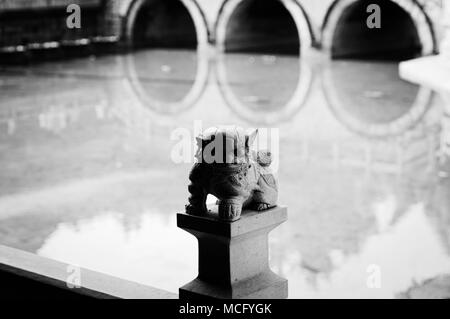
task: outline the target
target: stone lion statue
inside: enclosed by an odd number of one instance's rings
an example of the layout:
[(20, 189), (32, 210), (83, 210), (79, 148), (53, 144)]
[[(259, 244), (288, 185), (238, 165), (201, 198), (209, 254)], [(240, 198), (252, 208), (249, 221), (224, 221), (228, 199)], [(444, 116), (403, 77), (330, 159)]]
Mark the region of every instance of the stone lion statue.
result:
[(278, 187), (277, 182), (269, 167), (272, 161), (271, 153), (267, 151), (252, 152), (251, 147), (257, 137), (258, 129), (247, 135), (242, 128), (234, 127), (222, 127), (207, 129), (201, 136), (197, 137), (198, 150), (196, 154), (196, 162), (189, 175), (190, 183), (188, 189), (190, 193), (189, 203), (186, 207), (186, 213), (199, 216), (206, 215), (208, 211), (206, 204), (207, 195), (211, 194), (218, 198), (218, 211), (220, 220), (232, 222), (239, 219), (243, 209), (262, 211), (276, 206), (278, 197)]

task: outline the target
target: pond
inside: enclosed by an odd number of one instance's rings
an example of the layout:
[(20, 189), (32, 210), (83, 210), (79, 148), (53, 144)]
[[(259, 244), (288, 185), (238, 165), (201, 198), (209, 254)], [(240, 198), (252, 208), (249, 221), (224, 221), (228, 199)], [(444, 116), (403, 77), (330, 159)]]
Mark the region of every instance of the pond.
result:
[[(241, 54), (215, 55), (186, 50), (143, 50), (132, 54), (47, 63), (26, 67), (1, 67), (0, 76), (0, 243), (47, 257), (174, 292), (197, 275), (197, 244), (195, 238), (176, 228), (176, 212), (182, 212), (187, 200), (187, 179), (191, 163), (178, 163), (173, 160), (174, 131), (181, 128), (192, 132), (192, 153), (195, 128), (225, 124), (276, 129), (280, 202), (289, 208), (289, 221), (273, 232), (270, 238), (272, 270), (289, 279), (289, 298), (347, 298), (360, 297), (391, 298), (404, 296), (409, 289), (429, 280), (450, 274), (450, 165), (441, 153), (444, 137), (449, 135), (441, 99), (425, 88), (415, 86), (398, 79), (398, 63), (370, 61), (333, 61), (316, 51), (303, 58), (285, 55)], [(378, 284), (372, 286), (370, 278), (379, 274)]]

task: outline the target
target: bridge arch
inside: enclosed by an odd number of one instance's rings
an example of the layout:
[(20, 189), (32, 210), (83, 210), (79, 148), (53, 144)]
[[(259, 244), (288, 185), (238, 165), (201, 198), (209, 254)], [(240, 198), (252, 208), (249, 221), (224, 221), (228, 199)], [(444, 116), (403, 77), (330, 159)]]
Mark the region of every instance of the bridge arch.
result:
[(221, 7), (216, 21), (214, 33), (217, 46), (220, 51), (268, 52), (273, 53), (293, 53), (297, 54), (310, 47), (313, 41), (313, 35), (311, 25), (307, 15), (300, 4), (295, 0), (225, 0)]
[(125, 42), (129, 47), (149, 46), (170, 47), (179, 47), (200, 48), (207, 45), (209, 36), (209, 32), (205, 16), (196, 0), (131, 0), (126, 10), (123, 27), (123, 34)]
[[(435, 35), (431, 21), (421, 5), (415, 0), (335, 0), (329, 8), (322, 26), (321, 42), (324, 49), (329, 50), (333, 58), (378, 58), (398, 60), (410, 58), (419, 55), (428, 55), (436, 52), (436, 44)], [(382, 27), (378, 29), (369, 29), (365, 24), (371, 12), (367, 13), (367, 7), (371, 4), (378, 4), (381, 9), (381, 21)]]

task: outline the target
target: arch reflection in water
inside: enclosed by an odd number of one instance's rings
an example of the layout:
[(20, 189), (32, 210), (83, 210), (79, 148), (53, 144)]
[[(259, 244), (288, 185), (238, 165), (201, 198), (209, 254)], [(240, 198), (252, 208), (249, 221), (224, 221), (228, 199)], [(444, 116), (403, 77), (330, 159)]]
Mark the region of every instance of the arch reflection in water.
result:
[(311, 69), (296, 56), (248, 55), (231, 54), (222, 56), (217, 60), (216, 74), (219, 87), (228, 106), (241, 118), (250, 123), (258, 125), (273, 125), (291, 119), (303, 106), (309, 94), (313, 77)]
[(177, 114), (188, 109), (194, 105), (204, 92), (209, 76), (209, 63), (207, 58), (203, 55), (194, 51), (185, 50), (181, 51), (159, 50), (148, 50), (136, 52), (125, 57), (125, 64), (127, 75), (127, 79), (143, 106), (159, 114), (168, 115)]
[(323, 72), (322, 80), (324, 93), (330, 108), (336, 118), (351, 131), (361, 135), (373, 137), (384, 137), (392, 135), (399, 135), (419, 122), (429, 108), (433, 95), (431, 90), (402, 81), (398, 76), (396, 63), (384, 62), (375, 63), (368, 62), (346, 61), (348, 62), (335, 62), (326, 66)]
[[(193, 105), (203, 92), (208, 76), (208, 62), (198, 57), (197, 52), (185, 50), (171, 51), (153, 50), (155, 51), (144, 51), (126, 56), (125, 63), (126, 73), (131, 86), (144, 106), (160, 114), (174, 114), (182, 111)], [(208, 40), (208, 29), (204, 14), (195, 0), (133, 0), (129, 5), (126, 16), (126, 29), (125, 36), (130, 47), (141, 48), (158, 48), (165, 49), (175, 47), (179, 49), (194, 49), (206, 47)]]
[[(325, 19), (322, 31), (322, 46), (331, 51), (332, 57), (337, 58), (361, 58), (374, 57), (384, 59), (404, 60), (417, 55), (427, 55), (435, 52), (435, 43), (434, 32), (429, 19), (421, 6), (415, 0), (336, 0), (330, 8)], [(382, 15), (382, 27), (370, 29), (366, 24), (368, 15), (367, 8), (371, 4), (379, 5)]]

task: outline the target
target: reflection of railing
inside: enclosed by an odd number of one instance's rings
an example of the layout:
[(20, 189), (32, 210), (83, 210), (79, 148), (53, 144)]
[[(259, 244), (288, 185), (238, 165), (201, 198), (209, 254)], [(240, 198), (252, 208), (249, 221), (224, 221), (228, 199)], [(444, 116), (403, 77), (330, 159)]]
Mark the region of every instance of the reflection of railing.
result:
[[(45, 109), (30, 108), (32, 96), (16, 97), (0, 115), (3, 123), (10, 118), (16, 122), (25, 118), (36, 118), (36, 112), (42, 119), (42, 127), (49, 128), (47, 119), (55, 119), (59, 116), (46, 116), (51, 105), (55, 105), (63, 113), (62, 117), (70, 117), (71, 109), (86, 106), (99, 106), (99, 108), (111, 110), (129, 126), (146, 127), (149, 123), (174, 125), (180, 115), (194, 108), (207, 93), (208, 88), (217, 86), (225, 103), (236, 116), (252, 125), (280, 125), (284, 122), (292, 121), (298, 112), (303, 109), (312, 93), (312, 83), (315, 78), (311, 67), (300, 59), (263, 55), (251, 56), (242, 58), (238, 55), (219, 55), (217, 59), (212, 60), (204, 55), (193, 52), (187, 53), (187, 61), (192, 61), (192, 74), (186, 74), (170, 76), (170, 58), (167, 66), (163, 63), (153, 62), (161, 76), (156, 76), (152, 69), (143, 68), (148, 60), (156, 56), (150, 55), (138, 63), (134, 55), (127, 55), (116, 58), (114, 68), (126, 76), (98, 77), (102, 84), (99, 90), (98, 86), (88, 87), (89, 94), (76, 95), (78, 91), (64, 86), (57, 95), (51, 94), (42, 96), (40, 104), (46, 105)], [(354, 109), (342, 101), (342, 96), (352, 98), (351, 92), (340, 91), (339, 83), (333, 80), (330, 68), (318, 74), (322, 79), (323, 86), (319, 87), (319, 95), (325, 94), (332, 115), (350, 131), (365, 137), (376, 137), (381, 139), (400, 135), (419, 124), (430, 106), (431, 91), (420, 87), (415, 100), (399, 118), (380, 123), (369, 123), (353, 115)], [(268, 90), (265, 84), (270, 84), (272, 74), (280, 75), (290, 71), (290, 76)], [(178, 89), (181, 83), (187, 94), (176, 100), (171, 92)], [(252, 73), (249, 83), (240, 81), (241, 73)], [(157, 89), (163, 84), (167, 86), (168, 98), (160, 95), (163, 90)], [(41, 75), (61, 76), (61, 74), (48, 72)], [(9, 109), (20, 111), (15, 114), (4, 112)], [(161, 72), (161, 68), (168, 68), (168, 73)], [(242, 62), (250, 69), (242, 69)], [(16, 126), (12, 125), (9, 132), (13, 132)], [(160, 96), (152, 96), (154, 91)], [(216, 73), (209, 74), (212, 68)], [(260, 72), (260, 63), (264, 71)], [(288, 59), (287, 63), (280, 59)], [(297, 74), (293, 75), (293, 67)], [(354, 107), (360, 107), (356, 102)], [(176, 69), (185, 64), (181, 63)]]
[(56, 133), (61, 131), (67, 128), (69, 124), (76, 122), (79, 118), (80, 114), (80, 109), (66, 109), (62, 108), (54, 107), (45, 112), (42, 112), (39, 116), (39, 126), (43, 129), (45, 129)]
[[(63, 90), (59, 90), (56, 94), (54, 90), (48, 90), (40, 93), (39, 100), (39, 104), (36, 103), (34, 95), (15, 96), (8, 101), (3, 107), (0, 113), (0, 124), (6, 123), (6, 134), (13, 135), (23, 122), (28, 122), (33, 123), (40, 128), (57, 133), (62, 131), (67, 128), (70, 124), (76, 123), (79, 119), (81, 112), (93, 108), (97, 113), (102, 109), (107, 108), (107, 97), (103, 91), (99, 90), (95, 87), (72, 88), (71, 86), (63, 86)], [(64, 74), (56, 73), (38, 73), (27, 76), (34, 76), (38, 78), (46, 76), (61, 76)], [(22, 72), (12, 72), (11, 74), (23, 76)], [(3, 129), (0, 134), (4, 133)]]
[[(16, 127), (17, 124), (15, 119), (13, 118), (7, 118), (5, 119), (0, 119), (0, 127), (5, 126), (7, 135), (12, 135), (15, 133)], [(4, 133), (3, 132), (3, 128), (0, 130), (0, 134)]]
[(306, 162), (319, 162), (323, 165), (335, 168), (346, 167), (353, 167), (362, 169), (369, 173), (382, 173), (399, 175), (418, 164), (426, 170), (433, 169), (436, 164), (436, 155), (439, 151), (439, 140), (438, 129), (434, 128), (429, 128), (427, 132), (422, 132), (420, 126), (419, 127), (407, 132), (402, 136), (388, 140), (372, 141), (365, 139), (353, 140), (349, 143), (337, 141), (324, 145), (324, 149), (318, 152), (314, 149), (307, 140), (303, 141), (299, 148), (303, 151), (301, 159)]

